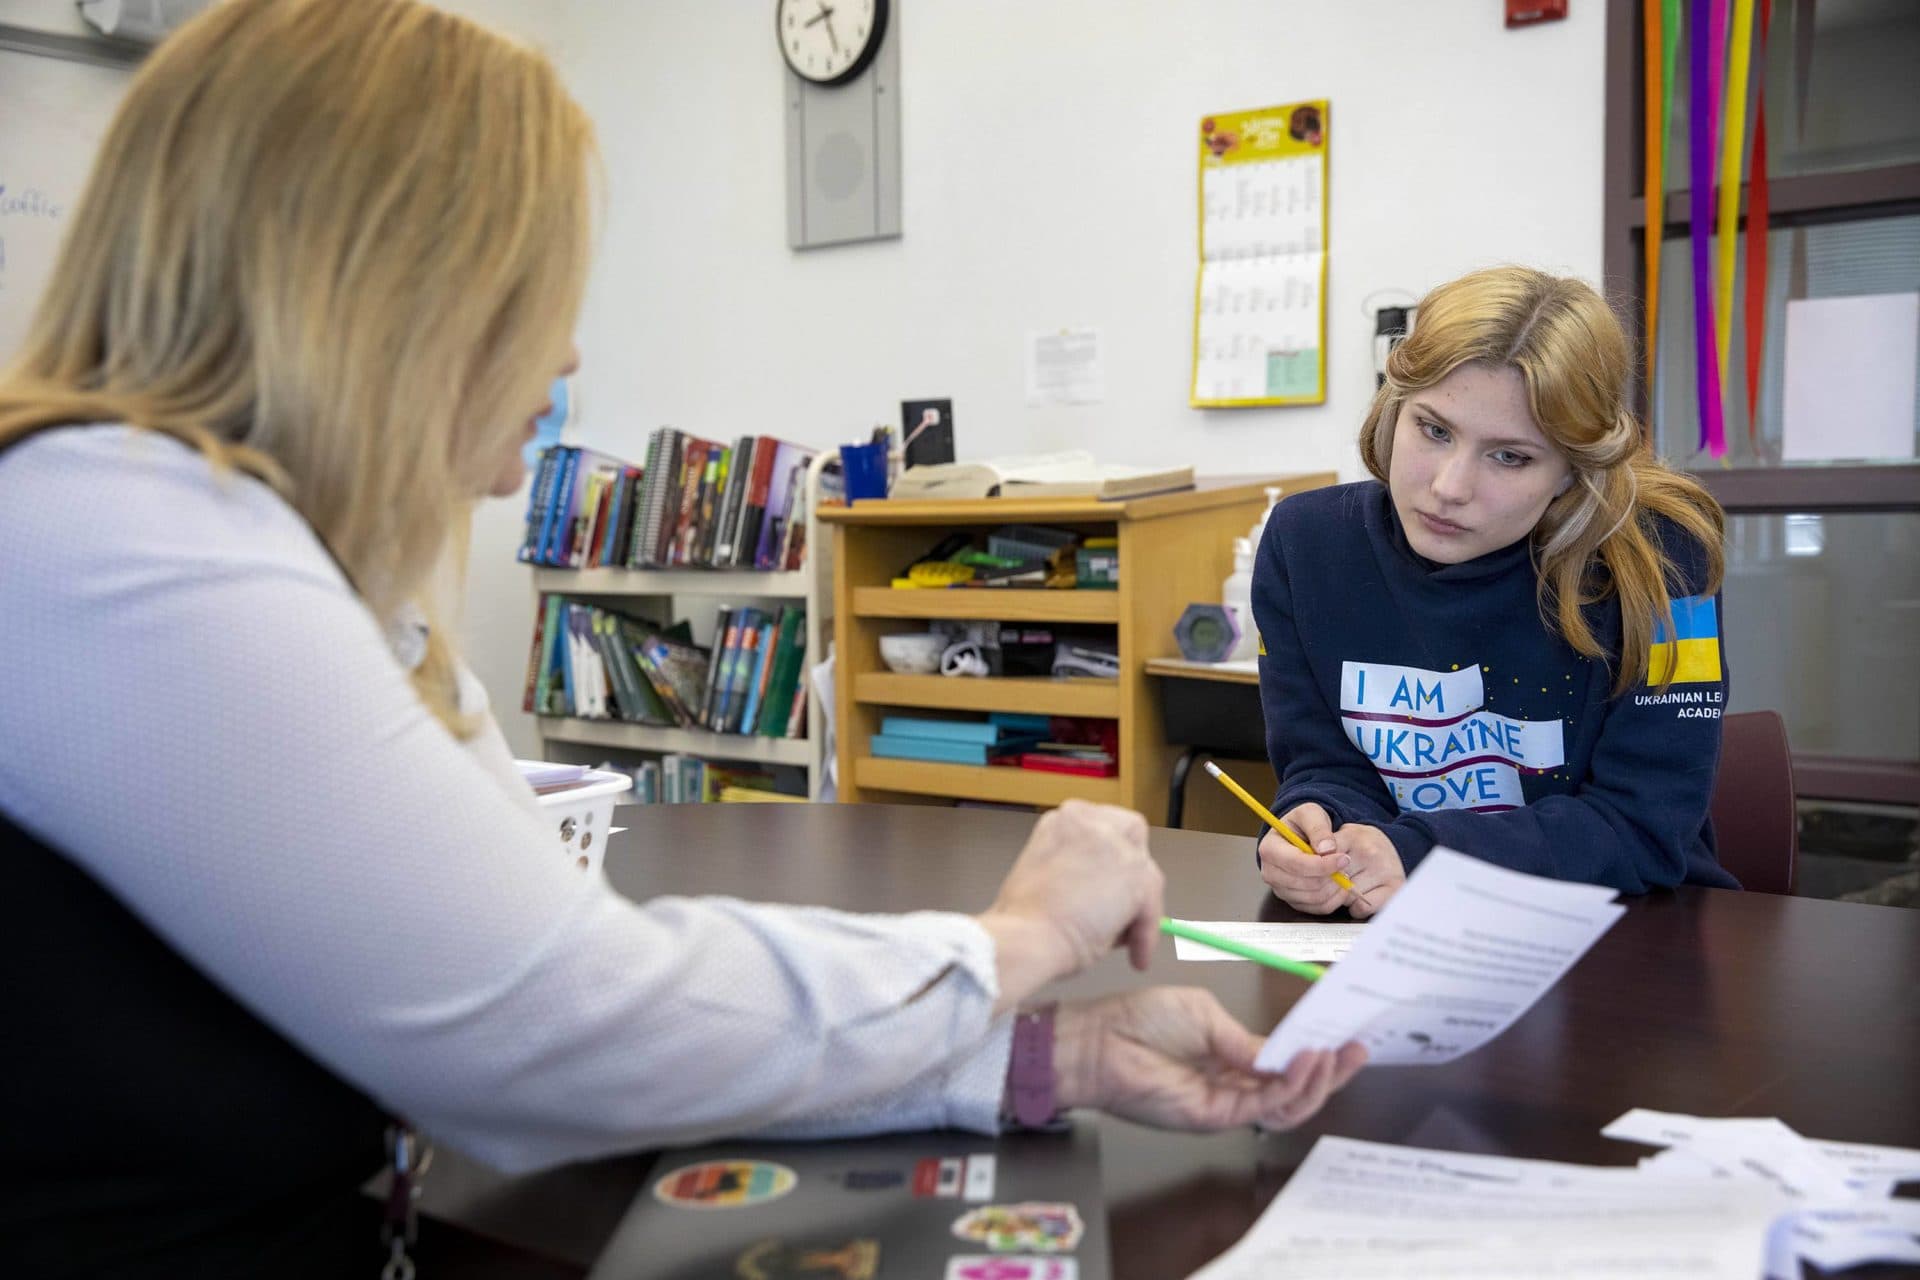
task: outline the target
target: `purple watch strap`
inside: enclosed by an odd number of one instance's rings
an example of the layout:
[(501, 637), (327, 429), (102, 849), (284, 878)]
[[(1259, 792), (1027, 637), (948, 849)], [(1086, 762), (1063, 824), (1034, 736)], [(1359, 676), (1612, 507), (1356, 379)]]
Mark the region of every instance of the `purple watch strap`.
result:
[(1036, 1008), (1019, 1011), (1014, 1020), (1007, 1088), (1010, 1118), (1022, 1128), (1044, 1128), (1055, 1122), (1057, 1113), (1053, 1064), (1055, 1004), (1049, 1003)]

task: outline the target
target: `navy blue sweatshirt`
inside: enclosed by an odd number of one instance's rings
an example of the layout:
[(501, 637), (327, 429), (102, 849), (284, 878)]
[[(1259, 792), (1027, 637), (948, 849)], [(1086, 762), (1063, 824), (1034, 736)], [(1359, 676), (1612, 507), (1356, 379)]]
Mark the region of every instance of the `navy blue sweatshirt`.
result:
[[(1542, 619), (1528, 540), (1464, 563), (1439, 566), (1412, 551), (1383, 484), (1370, 481), (1297, 494), (1274, 508), (1258, 551), (1252, 586), (1253, 615), (1262, 640), (1261, 687), (1270, 758), (1280, 779), (1276, 813), (1309, 801), (1321, 803), (1335, 822), (1377, 825), (1391, 838), (1409, 874), (1436, 843), (1514, 870), (1638, 893), (1681, 883), (1739, 887), (1716, 859), (1708, 810), (1720, 745), (1725, 683), (1717, 598), (1697, 595), (1706, 575), (1702, 550), (1670, 524), (1661, 538), (1684, 586), (1674, 593), (1677, 676), (1665, 690), (1642, 686), (1614, 697), (1610, 664), (1581, 656)], [(1619, 652), (1621, 623), (1617, 599), (1587, 608), (1587, 619), (1609, 656)]]

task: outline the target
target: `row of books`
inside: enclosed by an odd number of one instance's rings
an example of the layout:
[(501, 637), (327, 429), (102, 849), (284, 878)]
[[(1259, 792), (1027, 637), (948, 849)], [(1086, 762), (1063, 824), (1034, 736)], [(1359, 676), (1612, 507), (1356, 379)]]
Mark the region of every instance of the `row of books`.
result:
[(544, 452), (531, 489), (518, 559), (523, 563), (562, 568), (656, 568), (689, 567), (776, 571), (797, 569), (804, 563), (808, 469), (815, 452), (770, 436), (742, 436), (730, 447), (667, 427), (650, 434), (644, 466), (635, 466), (609, 454), (576, 446), (555, 445)]
[(996, 712), (983, 720), (884, 716), (880, 732), (869, 737), (869, 750), (877, 757), (975, 765), (1000, 765), (1094, 777), (1114, 776), (1117, 772), (1117, 724), (1113, 720)]
[(720, 732), (776, 737), (803, 737), (806, 687), (806, 611), (793, 604), (774, 610), (722, 605), (715, 621), (716, 646), (702, 726)]
[(629, 800), (643, 804), (805, 802), (805, 797), (777, 791), (778, 781), (773, 772), (718, 764), (695, 756), (675, 753), (631, 766), (612, 764), (601, 766), (630, 774), (635, 781)]
[(530, 654), (522, 708), (535, 715), (568, 716), (780, 738), (806, 735), (805, 609), (786, 606), (776, 614), (755, 608), (722, 607), (716, 630), (719, 652), (694, 644), (686, 621), (666, 627), (552, 592), (541, 597)]

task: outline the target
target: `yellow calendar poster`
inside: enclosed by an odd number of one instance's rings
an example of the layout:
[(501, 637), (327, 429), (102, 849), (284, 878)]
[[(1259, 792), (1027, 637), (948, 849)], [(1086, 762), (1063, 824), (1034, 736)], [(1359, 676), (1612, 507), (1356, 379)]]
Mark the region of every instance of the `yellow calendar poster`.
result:
[(1234, 407), (1324, 403), (1327, 227), (1328, 101), (1317, 100), (1261, 109), (1213, 114), (1199, 122), (1199, 264), (1195, 291), (1191, 404), (1197, 407)]

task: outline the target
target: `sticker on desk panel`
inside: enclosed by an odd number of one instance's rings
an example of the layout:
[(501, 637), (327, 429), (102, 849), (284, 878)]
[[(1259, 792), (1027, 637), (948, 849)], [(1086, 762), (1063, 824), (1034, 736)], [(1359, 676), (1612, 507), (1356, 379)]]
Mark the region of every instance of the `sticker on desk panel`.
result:
[(874, 1280), (878, 1273), (879, 1243), (871, 1239), (856, 1239), (822, 1245), (815, 1243), (797, 1244), (774, 1238), (760, 1242), (742, 1254), (736, 1262), (734, 1275), (741, 1280)]
[(862, 1191), (888, 1190), (906, 1186), (907, 1175), (899, 1170), (862, 1170), (849, 1170), (841, 1179), (847, 1190)]
[(984, 1202), (993, 1200), (996, 1174), (996, 1160), (992, 1154), (973, 1154), (966, 1158), (962, 1193), (965, 1200), (972, 1202)]
[(944, 1280), (1078, 1280), (1077, 1260), (1072, 1258), (1018, 1257), (999, 1255), (967, 1255), (949, 1259)]
[(958, 1157), (928, 1157), (917, 1162), (914, 1171), (912, 1192), (918, 1198), (960, 1198), (965, 1174), (965, 1161)]
[(711, 1209), (747, 1207), (775, 1200), (789, 1193), (797, 1183), (797, 1175), (788, 1167), (764, 1161), (739, 1160), (709, 1162), (681, 1167), (661, 1177), (654, 1185), (655, 1198), (665, 1204), (680, 1208)]
[(979, 1244), (997, 1253), (1037, 1252), (1042, 1253), (1065, 1252), (1076, 1248), (1084, 1233), (1084, 1224), (1073, 1204), (1050, 1202), (1023, 1202), (1015, 1204), (983, 1206), (969, 1211), (954, 1223), (952, 1230), (958, 1238)]

